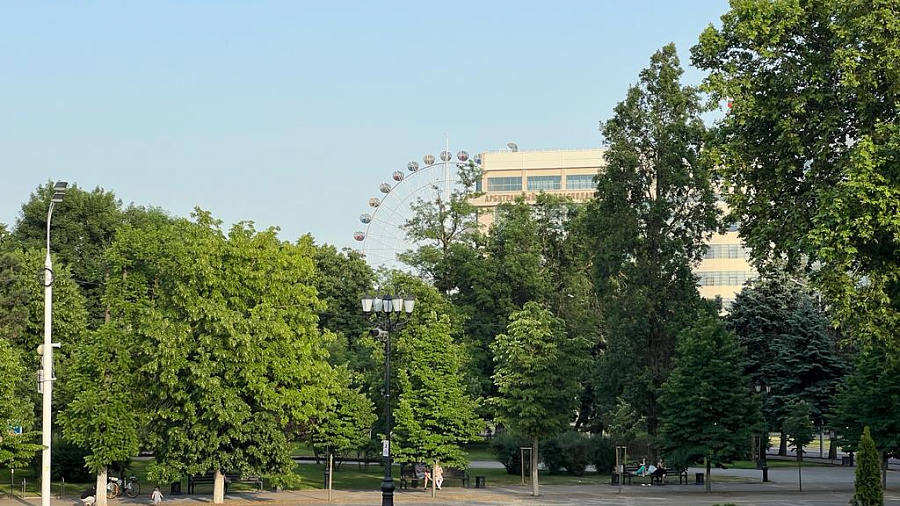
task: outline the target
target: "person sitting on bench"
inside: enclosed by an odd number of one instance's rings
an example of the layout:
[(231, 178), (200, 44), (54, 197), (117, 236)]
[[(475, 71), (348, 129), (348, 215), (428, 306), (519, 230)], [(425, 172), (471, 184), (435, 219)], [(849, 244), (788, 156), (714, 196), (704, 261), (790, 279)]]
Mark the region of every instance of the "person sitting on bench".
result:
[(650, 470), (651, 482), (655, 479), (660, 483), (665, 479), (666, 475), (666, 469), (664, 463), (662, 459), (660, 459), (657, 464), (657, 466), (650, 466)]

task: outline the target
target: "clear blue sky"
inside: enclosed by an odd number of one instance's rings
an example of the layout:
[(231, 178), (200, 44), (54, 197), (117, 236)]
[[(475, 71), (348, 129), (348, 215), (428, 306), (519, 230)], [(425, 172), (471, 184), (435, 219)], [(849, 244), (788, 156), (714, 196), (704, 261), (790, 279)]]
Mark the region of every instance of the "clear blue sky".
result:
[[(647, 0), (419, 2), (265, 2), (261, 1), (5, 2), (0, 22), (0, 221), (11, 225), (31, 192), (46, 180), (67, 180), (87, 189), (103, 186), (127, 203), (159, 206), (180, 217), (199, 205), (225, 221), (253, 220), (259, 229), (278, 224), (285, 240), (310, 232), (321, 243), (356, 247), (352, 237), (367, 201), (392, 172), (427, 153), (438, 154), (449, 135), (452, 151), (464, 149), (472, 153), (501, 148), (513, 140), (524, 150), (599, 146), (598, 121), (606, 119), (656, 48), (675, 41), (684, 66), (701, 30), (727, 10), (727, 0)], [(701, 74), (688, 68), (687, 79), (698, 83)]]

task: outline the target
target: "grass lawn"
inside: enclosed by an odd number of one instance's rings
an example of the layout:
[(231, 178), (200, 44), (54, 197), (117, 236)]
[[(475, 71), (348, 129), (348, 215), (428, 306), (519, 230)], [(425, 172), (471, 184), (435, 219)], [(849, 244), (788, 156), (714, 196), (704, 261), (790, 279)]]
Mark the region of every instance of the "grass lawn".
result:
[[(782, 460), (768, 459), (766, 460), (768, 468), (797, 468), (797, 460)], [(756, 469), (756, 461), (736, 461), (726, 467), (738, 469)], [(804, 460), (802, 465), (805, 467), (834, 467), (830, 464), (812, 462)]]

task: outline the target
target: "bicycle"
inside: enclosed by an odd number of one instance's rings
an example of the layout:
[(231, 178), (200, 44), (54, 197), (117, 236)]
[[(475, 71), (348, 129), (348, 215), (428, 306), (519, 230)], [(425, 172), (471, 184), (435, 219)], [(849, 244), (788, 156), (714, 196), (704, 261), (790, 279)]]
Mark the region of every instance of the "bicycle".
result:
[(140, 493), (140, 486), (135, 476), (130, 476), (127, 481), (123, 478), (109, 477), (107, 487), (107, 498), (112, 499), (119, 496), (123, 493), (130, 498), (136, 498)]

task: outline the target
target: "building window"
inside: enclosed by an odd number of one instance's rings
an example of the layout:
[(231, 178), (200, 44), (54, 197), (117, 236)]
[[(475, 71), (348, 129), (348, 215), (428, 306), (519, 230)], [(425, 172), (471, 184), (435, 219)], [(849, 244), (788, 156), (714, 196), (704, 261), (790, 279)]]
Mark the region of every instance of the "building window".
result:
[(568, 190), (595, 189), (594, 175), (566, 175), (566, 189)]
[(522, 190), (522, 177), (488, 177), (488, 192), (497, 192), (518, 191)]
[(475, 192), (480, 193), (482, 192), (482, 180), (483, 179), (479, 178), (475, 181)]
[(738, 286), (749, 280), (757, 279), (757, 273), (753, 271), (710, 271), (698, 273), (700, 286)]
[(561, 176), (529, 176), (527, 179), (527, 189), (532, 191), (551, 190), (561, 190)]
[(737, 244), (712, 244), (714, 245), (709, 245), (704, 255), (704, 259), (745, 259), (749, 258), (749, 251), (741, 245)]

